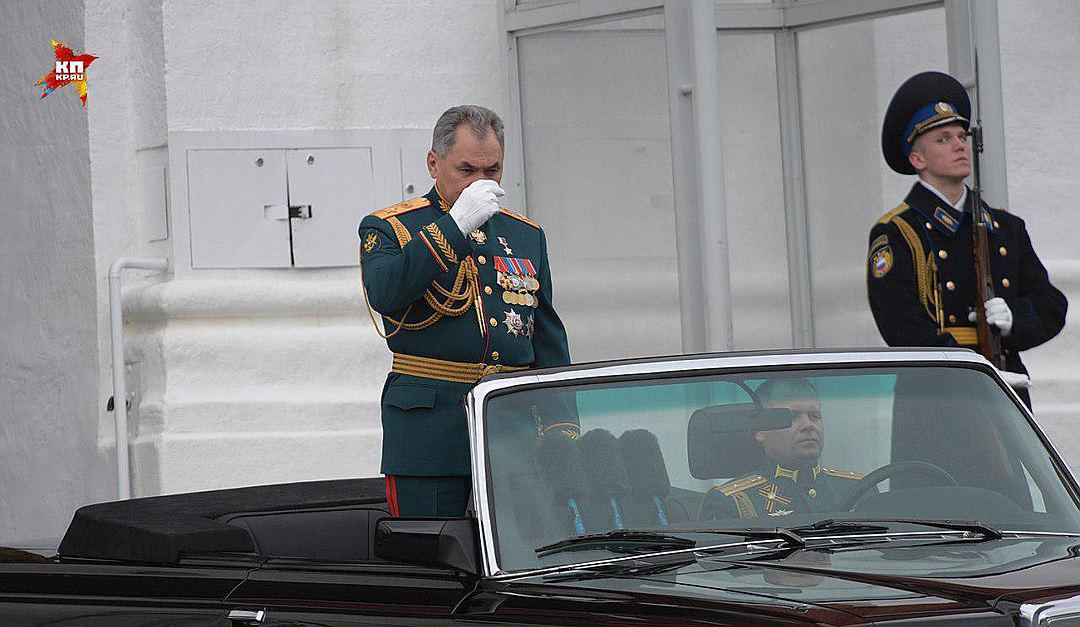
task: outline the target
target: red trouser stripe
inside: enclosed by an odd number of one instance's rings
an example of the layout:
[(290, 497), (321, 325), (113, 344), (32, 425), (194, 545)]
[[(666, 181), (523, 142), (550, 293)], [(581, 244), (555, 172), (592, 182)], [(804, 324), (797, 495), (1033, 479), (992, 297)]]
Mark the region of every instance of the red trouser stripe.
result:
[(385, 475), (385, 488), (387, 501), (390, 514), (395, 517), (400, 516), (399, 511), (397, 494), (396, 477), (392, 475)]

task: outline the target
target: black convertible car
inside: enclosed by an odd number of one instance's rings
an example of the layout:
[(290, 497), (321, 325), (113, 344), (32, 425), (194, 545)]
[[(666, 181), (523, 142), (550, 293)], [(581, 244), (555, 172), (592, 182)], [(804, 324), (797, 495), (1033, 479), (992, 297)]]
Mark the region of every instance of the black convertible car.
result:
[[(447, 520), (390, 518), (379, 478), (274, 485), (101, 503), (79, 509), (60, 545), (0, 549), (0, 623), (7, 625), (243, 625), (746, 624), (1023, 625), (1080, 623), (1080, 487), (1017, 397), (983, 358), (964, 350), (854, 350), (846, 351), (737, 353), (598, 363), (489, 377), (466, 398), (473, 455), (473, 495), (468, 518)], [(579, 422), (581, 437), (537, 433), (537, 415)]]

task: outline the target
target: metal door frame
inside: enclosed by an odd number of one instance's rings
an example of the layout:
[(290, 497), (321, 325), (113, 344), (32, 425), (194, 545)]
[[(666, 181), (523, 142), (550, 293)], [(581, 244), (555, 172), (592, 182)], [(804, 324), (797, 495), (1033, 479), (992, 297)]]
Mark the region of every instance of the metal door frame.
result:
[[(774, 34), (787, 248), (792, 347), (815, 347), (797, 45), (799, 31), (940, 7), (945, 9), (949, 71), (966, 86), (974, 102), (976, 53), (983, 90), (980, 104), (987, 149), (982, 158), (985, 197), (998, 206), (1007, 206), (997, 0), (780, 0), (737, 3), (703, 0), (504, 0), (498, 8), (499, 30), (505, 34), (505, 59), (508, 72), (507, 161), (518, 164), (507, 171), (507, 178), (522, 206), (527, 207), (518, 37), (649, 15), (664, 14), (666, 31), (678, 34), (666, 39), (673, 178), (683, 353), (732, 350), (733, 340), (729, 261), (722, 163), (717, 138), (721, 127), (718, 92), (716, 32), (721, 31), (754, 31)], [(704, 271), (708, 266), (712, 277), (706, 286)]]

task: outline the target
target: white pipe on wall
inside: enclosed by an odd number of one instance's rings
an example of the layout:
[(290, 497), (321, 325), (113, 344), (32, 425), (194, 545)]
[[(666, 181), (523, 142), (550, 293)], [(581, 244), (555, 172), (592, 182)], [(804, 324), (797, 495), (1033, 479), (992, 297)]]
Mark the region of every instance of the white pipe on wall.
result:
[(112, 364), (116, 449), (118, 499), (130, 499), (130, 467), (128, 446), (127, 399), (124, 360), (123, 327), (123, 309), (121, 295), (121, 272), (128, 268), (155, 270), (162, 272), (168, 270), (168, 262), (164, 259), (142, 258), (119, 258), (112, 264), (109, 274), (109, 291), (112, 355)]

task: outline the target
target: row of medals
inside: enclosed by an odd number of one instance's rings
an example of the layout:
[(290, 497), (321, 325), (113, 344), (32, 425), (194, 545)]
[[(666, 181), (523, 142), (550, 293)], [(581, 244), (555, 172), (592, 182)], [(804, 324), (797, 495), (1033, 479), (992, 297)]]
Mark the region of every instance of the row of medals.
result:
[(518, 274), (509, 274), (499, 271), (497, 279), (499, 285), (505, 290), (501, 296), (506, 304), (528, 306), (534, 308), (538, 306), (538, 299), (532, 292), (539, 290), (540, 285), (537, 279), (530, 276)]
[[(538, 280), (531, 276), (519, 274), (510, 274), (498, 271), (497, 283), (504, 289), (502, 297), (505, 303), (513, 305), (519, 305), (537, 308), (538, 300), (532, 292), (538, 291), (540, 286)], [(471, 239), (481, 246), (487, 241), (487, 235), (477, 228), (468, 235)], [(508, 255), (511, 250), (507, 249)]]

